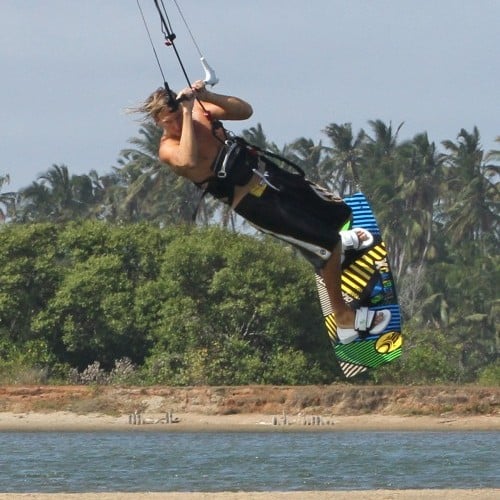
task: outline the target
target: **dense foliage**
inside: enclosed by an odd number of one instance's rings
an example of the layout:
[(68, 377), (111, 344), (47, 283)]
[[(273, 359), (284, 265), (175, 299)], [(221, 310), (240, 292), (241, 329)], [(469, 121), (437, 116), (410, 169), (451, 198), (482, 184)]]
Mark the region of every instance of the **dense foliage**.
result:
[(290, 251), (272, 242), (235, 234), (219, 228), (196, 229), (186, 226), (161, 229), (145, 223), (121, 226), (95, 221), (81, 223), (8, 225), (1, 230), (0, 263), (3, 270), (0, 280), (0, 356), (19, 365), (46, 367), (52, 376), (68, 376), (70, 366), (80, 371), (97, 361), (103, 370), (113, 369), (116, 360), (127, 358), (140, 369), (140, 377), (147, 383), (184, 384), (310, 383), (330, 380), (335, 369), (324, 332), (311, 272), (306, 264)]
[[(131, 142), (136, 148), (122, 151), (116, 168), (109, 174), (71, 175), (65, 165), (55, 165), (20, 193), (0, 193), (0, 269), (0, 380), (11, 381), (26, 377), (87, 381), (112, 380), (123, 382), (176, 384), (327, 383), (341, 377), (324, 330), (311, 271), (303, 259), (283, 244), (258, 237), (230, 212), (208, 198), (202, 199), (195, 226), (191, 219), (200, 199), (196, 188), (174, 175), (156, 156), (159, 134), (153, 124), (146, 124)], [(500, 274), (498, 210), (499, 151), (482, 152), (478, 130), (461, 130), (455, 141), (443, 141), (441, 152), (425, 133), (403, 142), (398, 141), (399, 130), (378, 121), (370, 122), (370, 132), (353, 133), (350, 124), (330, 124), (324, 130), (328, 145), (302, 138), (280, 149), (267, 141), (261, 126), (243, 132), (248, 141), (282, 154), (303, 166), (309, 177), (344, 196), (354, 192), (359, 184), (372, 202), (389, 247), (406, 323), (403, 359), (366, 376), (374, 381), (415, 383), (480, 381), (498, 384), (500, 380), (498, 360), (500, 299), (498, 295)], [(7, 176), (0, 178), (0, 187), (8, 183)]]

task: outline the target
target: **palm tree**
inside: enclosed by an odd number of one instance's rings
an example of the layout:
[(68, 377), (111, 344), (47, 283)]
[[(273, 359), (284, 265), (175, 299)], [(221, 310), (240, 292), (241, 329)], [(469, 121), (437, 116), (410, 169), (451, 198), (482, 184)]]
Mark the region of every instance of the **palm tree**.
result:
[[(483, 167), (483, 173), (487, 181), (486, 195), (487, 197), (486, 202), (492, 212), (498, 217), (498, 208), (500, 205), (500, 165), (493, 164), (494, 161), (500, 162), (500, 150), (490, 150), (485, 157), (485, 162), (487, 162)], [(495, 140), (496, 142), (500, 143), (500, 136), (497, 136)], [(498, 236), (498, 224), (495, 225), (495, 230)]]
[(328, 174), (328, 170), (324, 165), (327, 160), (326, 154), (326, 149), (322, 144), (320, 140), (316, 145), (312, 139), (300, 138), (289, 144), (285, 145), (281, 154), (294, 163), (300, 166), (304, 171), (307, 177), (312, 181), (327, 187), (331, 187), (328, 183), (328, 177), (324, 177), (324, 173)]
[[(447, 261), (444, 266), (447, 272), (442, 275), (450, 310), (450, 324), (453, 328), (453, 334), (463, 346), (465, 356), (472, 357), (468, 361), (464, 358), (463, 363), (479, 363), (492, 354), (496, 341), (495, 310), (498, 299), (493, 292), (498, 281), (498, 243), (499, 239), (498, 222), (498, 191), (491, 177), (487, 173), (491, 168), (484, 163), (484, 154), (481, 147), (479, 131), (475, 126), (471, 134), (463, 128), (458, 135), (456, 142), (447, 140), (442, 142), (448, 153), (443, 155), (444, 167), (443, 209), (441, 214), (444, 233), (447, 239)], [(477, 357), (475, 361), (471, 361), (473, 356)]]
[[(414, 137), (411, 141), (401, 145), (398, 149), (399, 176), (396, 181), (393, 205), (401, 207), (398, 216), (399, 237), (390, 239), (391, 259), (394, 274), (400, 285), (400, 300), (404, 313), (415, 319), (418, 315), (423, 322), (422, 313), (426, 314), (426, 318), (433, 317), (439, 318), (446, 309), (446, 298), (441, 291), (430, 288), (428, 274), (429, 262), (434, 262), (438, 257), (439, 249), (441, 249), (436, 212), (439, 205), (442, 176), (442, 163), (435, 144), (430, 142), (425, 132)], [(444, 258), (441, 251), (440, 258)]]
[[(485, 160), (488, 161), (492, 160), (493, 161), (500, 161), (500, 150), (490, 150), (486, 155)], [(495, 138), (495, 142), (496, 142), (500, 143), (500, 136), (498, 136)], [(498, 165), (497, 168), (498, 170)]]
[(107, 220), (123, 222), (131, 219), (126, 200), (128, 195), (129, 188), (138, 175), (130, 175), (131, 173), (125, 169), (117, 167), (112, 167), (112, 173), (99, 177), (99, 184), (102, 186), (99, 189), (99, 195), (102, 199), (101, 204), (101, 209), (99, 217)]
[(53, 164), (51, 168), (46, 173), (39, 176), (37, 180), (48, 186), (53, 196), (53, 202), (59, 204), (57, 208), (59, 212), (70, 206), (73, 200), (73, 196), (70, 173), (67, 166)]
[[(151, 120), (145, 123), (139, 130), (140, 136), (128, 140), (137, 148), (121, 150), (118, 162), (121, 168), (117, 169), (127, 188), (127, 194), (123, 204), (125, 219), (130, 220), (138, 220), (143, 219), (166, 223), (191, 222), (200, 197), (199, 190), (191, 183), (173, 173), (169, 166), (161, 162), (158, 157), (158, 150), (162, 132)], [(204, 207), (199, 213), (207, 218), (211, 214)]]
[[(393, 190), (398, 173), (397, 166), (397, 157), (399, 145), (398, 140), (398, 136), (403, 124), (402, 122), (394, 132), (391, 124), (387, 125), (380, 120), (368, 121), (372, 129), (373, 136), (364, 133), (362, 149), (363, 167), (360, 171), (360, 176), (363, 189), (367, 191), (373, 199), (381, 200), (385, 201), (392, 198)], [(379, 182), (373, 183), (374, 180)]]
[(70, 175), (69, 171), (67, 166), (54, 164), (47, 172), (39, 176), (37, 180), (27, 187), (20, 191), (20, 215), (22, 220), (63, 222), (68, 220), (94, 217), (96, 203), (94, 186), (92, 178), (88, 175)]
[(404, 258), (404, 247), (401, 236), (404, 232), (402, 221), (402, 216), (404, 209), (404, 201), (398, 196), (397, 183), (401, 173), (402, 160), (400, 155), (406, 144), (399, 145), (398, 140), (398, 134), (403, 124), (399, 125), (394, 132), (391, 124), (387, 125), (379, 120), (369, 122), (373, 132), (373, 137), (365, 133), (362, 141), (359, 173), (360, 181), (363, 190), (373, 205), (384, 239), (391, 251), (390, 256), (393, 269), (400, 269)]
[(423, 266), (427, 259), (436, 257), (435, 236), (435, 212), (438, 205), (443, 176), (443, 165), (442, 157), (438, 154), (435, 143), (429, 141), (427, 133), (422, 133), (414, 137), (412, 141), (401, 145), (399, 152), (400, 162), (399, 176), (396, 181), (395, 188), (395, 197), (402, 209), (400, 214), (403, 231), (401, 238), (405, 245), (404, 256), (399, 265), (398, 275), (408, 266), (419, 269)]
[(329, 183), (335, 185), (341, 196), (347, 196), (352, 194), (359, 189), (358, 166), (360, 162), (362, 152), (361, 148), (365, 135), (364, 131), (360, 130), (355, 138), (350, 123), (340, 125), (331, 122), (324, 130), (324, 132), (332, 142), (333, 146), (330, 150), (330, 154), (331, 162), (325, 162), (330, 172), (331, 179)]
[[(7, 217), (15, 217), (16, 207), (16, 201), (17, 197), (16, 193), (12, 192), (7, 192), (5, 193), (0, 193), (0, 223), (4, 223)], [(9, 174), (4, 176), (0, 176), (0, 191), (4, 184), (9, 184), (10, 180)]]
[(270, 151), (274, 153), (279, 154), (280, 150), (277, 145), (273, 142), (268, 141), (268, 140), (261, 124), (259, 122), (256, 127), (252, 127), (248, 129), (244, 129), (240, 135), (249, 143), (255, 146), (260, 149)]
[(463, 128), (458, 135), (456, 143), (448, 140), (442, 143), (448, 152), (443, 158), (445, 166), (446, 182), (445, 204), (446, 218), (446, 230), (452, 244), (467, 242), (475, 242), (475, 244), (466, 246), (473, 252), (469, 257), (474, 257), (478, 250), (482, 253), (489, 252), (482, 244), (491, 240), (488, 236), (493, 236), (494, 240), (498, 241), (498, 210), (495, 205), (495, 197), (498, 202), (498, 190), (488, 174), (492, 167), (483, 163), (484, 154), (480, 144), (479, 130), (475, 126), (471, 134)]
[(22, 222), (41, 221), (48, 221), (53, 220), (54, 213), (54, 209), (52, 201), (52, 195), (49, 188), (44, 184), (33, 180), (32, 184), (25, 188), (21, 189), (19, 193), (20, 199), (18, 214), (18, 220)]
[(120, 156), (118, 160), (119, 167), (115, 168), (115, 172), (118, 174), (122, 181), (126, 190), (126, 196), (123, 201), (123, 206), (119, 207), (119, 212), (123, 212), (126, 220), (133, 220), (140, 217), (140, 207), (147, 195), (148, 190), (156, 177), (160, 174), (166, 173), (158, 157), (158, 149), (161, 136), (161, 130), (151, 121), (144, 124), (139, 130), (139, 137), (131, 137), (128, 142), (137, 147), (124, 149), (120, 152)]

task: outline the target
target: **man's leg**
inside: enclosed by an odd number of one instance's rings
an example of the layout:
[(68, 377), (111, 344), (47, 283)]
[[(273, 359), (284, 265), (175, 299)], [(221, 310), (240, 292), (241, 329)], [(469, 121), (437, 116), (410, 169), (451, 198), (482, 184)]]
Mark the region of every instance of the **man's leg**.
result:
[(330, 257), (322, 269), (322, 274), (331, 304), (336, 320), (338, 326), (352, 328), (354, 325), (354, 311), (347, 306), (342, 295), (341, 288), (341, 261), (342, 245), (340, 241), (333, 250)]
[[(340, 241), (333, 250), (329, 259), (324, 266), (322, 270), (322, 274), (334, 314), (338, 328), (354, 328), (355, 320), (355, 311), (346, 304), (341, 291), (341, 275), (342, 271), (341, 264), (342, 245)], [(378, 311), (373, 322), (373, 327), (384, 320), (384, 314)]]

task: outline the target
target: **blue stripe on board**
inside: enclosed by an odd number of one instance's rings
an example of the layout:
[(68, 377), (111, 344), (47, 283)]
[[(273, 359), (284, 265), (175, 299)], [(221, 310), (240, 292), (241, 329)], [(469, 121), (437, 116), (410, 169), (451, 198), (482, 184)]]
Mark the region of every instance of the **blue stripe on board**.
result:
[(344, 200), (348, 206), (352, 209), (352, 218), (353, 216), (352, 225), (354, 227), (362, 227), (376, 235), (380, 235), (380, 231), (377, 223), (370, 206), (365, 196), (361, 193), (356, 193), (355, 195), (345, 198)]
[[(387, 326), (384, 331), (385, 332), (396, 331), (401, 332), (401, 318), (400, 307), (396, 304), (389, 304), (377, 307), (370, 307), (370, 310), (376, 311), (377, 310), (387, 309), (391, 311), (391, 318)], [(365, 337), (368, 339), (373, 339), (377, 338), (384, 333)]]

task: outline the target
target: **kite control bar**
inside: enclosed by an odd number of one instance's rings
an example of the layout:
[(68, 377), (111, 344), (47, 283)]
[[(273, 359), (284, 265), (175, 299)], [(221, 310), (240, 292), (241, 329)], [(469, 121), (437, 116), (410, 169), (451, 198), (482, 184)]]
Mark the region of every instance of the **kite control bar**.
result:
[[(181, 58), (174, 42), (177, 36), (173, 33), (165, 7), (162, 0), (160, 0), (161, 6), (160, 5), (159, 0), (153, 0), (160, 19), (162, 30), (165, 40), (165, 45), (172, 47), (174, 51), (183, 74), (188, 84), (191, 85), (191, 81), (188, 76)], [(204, 82), (213, 87), (219, 81), (212, 67), (208, 63), (202, 54), (177, 2), (174, 0), (176, 6), (198, 52), (205, 74)]]
[[(187, 73), (174, 41), (176, 36), (171, 27), (169, 18), (164, 5), (163, 0), (154, 0), (154, 4), (159, 15), (161, 26), (161, 30), (164, 36), (165, 44), (173, 49), (182, 72), (189, 86), (191, 87), (191, 81)], [(140, 0), (136, 0), (155, 58), (164, 82), (164, 86), (168, 96), (168, 104), (172, 110), (176, 109), (179, 103), (189, 98), (184, 95), (176, 99), (170, 90), (167, 82), (157, 53), (142, 9), (140, 4)], [(201, 63), (205, 73), (204, 81), (206, 85), (215, 86), (219, 81), (213, 69), (208, 63), (202, 54), (176, 0), (173, 0), (199, 54)], [(195, 98), (200, 105), (205, 115), (212, 124), (213, 131), (223, 126), (218, 120), (212, 119), (210, 112), (206, 110), (203, 104), (195, 94)]]

